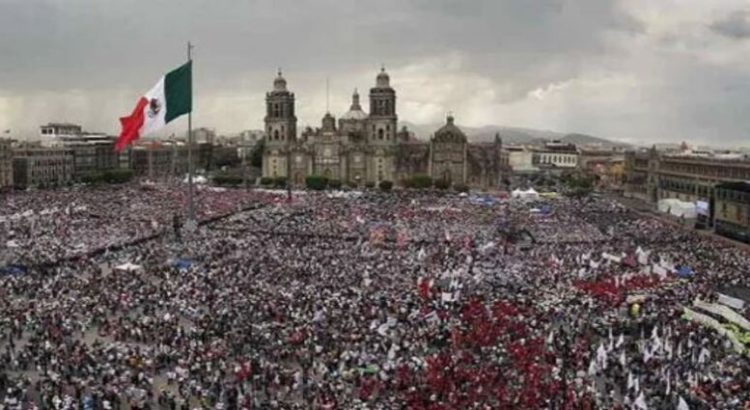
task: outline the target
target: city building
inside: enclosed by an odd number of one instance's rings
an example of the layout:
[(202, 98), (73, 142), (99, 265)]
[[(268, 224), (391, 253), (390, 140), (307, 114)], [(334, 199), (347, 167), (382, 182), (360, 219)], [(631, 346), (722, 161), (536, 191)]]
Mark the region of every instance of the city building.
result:
[(0, 138), (0, 190), (11, 188), (13, 185), (13, 158), (12, 141), (9, 139), (4, 139)]
[(292, 184), (301, 185), (307, 176), (316, 175), (357, 184), (368, 182), (392, 181), (396, 182), (421, 173), (454, 184), (466, 184), (478, 187), (497, 187), (502, 174), (501, 141), (498, 136), (494, 142), (471, 145), (450, 114), (445, 124), (427, 141), (417, 139), (407, 130), (398, 128), (396, 91), (392, 88), (389, 76), (384, 69), (377, 75), (375, 86), (369, 91), (369, 113), (363, 110), (358, 91), (354, 91), (350, 108), (338, 121), (329, 112), (323, 116), (320, 129), (306, 128), (298, 138), (295, 110), (295, 95), (287, 89), (287, 83), (280, 72), (274, 81), (273, 90), (266, 94), (265, 141), (262, 172), (264, 177), (291, 177)]
[(214, 144), (216, 139), (216, 134), (215, 130), (208, 128), (203, 127), (197, 128), (192, 130), (193, 138), (194, 143), (205, 143)]
[(181, 141), (171, 140), (164, 141), (150, 140), (139, 140), (129, 148), (129, 168), (133, 169), (133, 174), (137, 177), (144, 177), (150, 179), (155, 179), (177, 177), (184, 175), (188, 172), (188, 145)]
[(241, 132), (233, 141), (235, 146), (237, 147), (237, 155), (240, 160), (249, 162), (252, 154), (258, 144), (262, 141), (264, 136), (262, 131), (247, 130)]
[(80, 125), (67, 123), (50, 123), (40, 127), (42, 138), (40, 142), (42, 146), (51, 147), (60, 147), (70, 149), (74, 157), (74, 163), (73, 180), (80, 180), (84, 177), (114, 169), (119, 168), (118, 154), (114, 149), (116, 137), (98, 133), (85, 132)]
[(716, 232), (720, 234), (746, 243), (750, 243), (750, 182), (726, 182), (715, 185), (715, 211), (714, 224)]
[(40, 134), (42, 137), (43, 144), (47, 142), (54, 142), (60, 138), (71, 137), (76, 137), (84, 133), (80, 125), (68, 123), (49, 123), (40, 127)]
[(747, 155), (734, 153), (696, 152), (684, 148), (679, 151), (658, 152), (655, 146), (649, 150), (631, 151), (625, 154), (625, 177), (624, 196), (636, 198), (655, 205), (661, 199), (676, 199), (687, 202), (700, 202), (709, 204), (709, 221), (713, 221), (716, 217), (717, 206), (714, 201), (717, 199), (716, 186), (725, 183), (742, 183), (750, 180), (750, 159)]
[(587, 149), (585, 148), (580, 150), (579, 157), (579, 168), (583, 173), (596, 177), (600, 187), (611, 189), (620, 189), (624, 178), (625, 170), (625, 156), (623, 152), (611, 149)]
[(666, 154), (659, 157), (658, 165), (658, 199), (675, 198), (685, 201), (691, 202), (699, 200), (709, 201), (715, 197), (713, 190), (715, 185), (722, 182), (741, 182), (750, 180), (750, 161), (747, 157), (728, 154), (695, 155), (673, 154)]
[(625, 157), (624, 196), (641, 200), (648, 203), (656, 204), (658, 196), (658, 168), (659, 154), (655, 146), (648, 150), (627, 151)]
[(546, 142), (543, 147), (533, 150), (533, 165), (545, 170), (562, 170), (566, 169), (570, 170), (578, 167), (579, 154), (577, 148), (574, 144), (563, 143), (559, 141)]
[(74, 168), (73, 179), (78, 180), (88, 176), (110, 170), (119, 168), (118, 153), (114, 150), (116, 138), (105, 135), (97, 135), (89, 134), (76, 137), (66, 138), (62, 145), (72, 151), (74, 159)]
[(534, 165), (534, 152), (522, 146), (507, 146), (502, 150), (507, 153), (507, 162), (509, 170), (515, 175), (539, 173), (539, 168)]
[(36, 187), (62, 186), (72, 182), (74, 169), (74, 158), (73, 153), (69, 148), (59, 147), (27, 146), (15, 150), (13, 154), (13, 170), (14, 186), (19, 188)]

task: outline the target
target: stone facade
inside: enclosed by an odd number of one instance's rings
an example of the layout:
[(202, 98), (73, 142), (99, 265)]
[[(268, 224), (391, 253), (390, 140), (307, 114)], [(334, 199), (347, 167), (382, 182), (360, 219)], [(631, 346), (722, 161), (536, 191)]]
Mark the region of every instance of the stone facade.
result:
[(0, 190), (13, 187), (13, 156), (11, 140), (9, 139), (0, 139)]
[(662, 199), (674, 198), (689, 202), (698, 201), (712, 202), (715, 197), (714, 186), (723, 182), (742, 182), (750, 180), (750, 157), (735, 155), (679, 153), (662, 153), (653, 148), (647, 151), (628, 152), (625, 156), (625, 195), (638, 198), (654, 204)]
[(287, 83), (280, 72), (274, 82), (273, 91), (266, 94), (265, 143), (263, 159), (263, 177), (290, 177), (293, 185), (301, 186), (307, 176), (316, 175), (359, 185), (368, 182), (392, 181), (397, 182), (415, 175), (428, 175), (435, 179), (442, 179), (455, 184), (466, 184), (477, 187), (497, 188), (503, 170), (501, 154), (502, 143), (498, 135), (493, 143), (470, 144), (465, 135), (454, 123), (453, 117), (449, 116), (446, 124), (427, 141), (416, 139), (405, 128), (398, 131), (398, 123), (396, 91), (391, 87), (389, 76), (384, 69), (377, 75), (375, 85), (369, 91), (369, 114), (362, 109), (359, 93), (355, 90), (350, 108), (338, 121), (328, 112), (323, 116), (320, 128), (307, 128), (297, 137), (297, 119), (295, 115), (295, 96), (287, 88)]
[(715, 190), (715, 224), (717, 233), (748, 243), (750, 243), (750, 182), (727, 182), (716, 185)]
[(19, 149), (14, 151), (13, 168), (14, 185), (19, 188), (33, 187), (62, 186), (72, 182), (74, 169), (74, 156), (72, 150), (60, 147), (29, 147)]

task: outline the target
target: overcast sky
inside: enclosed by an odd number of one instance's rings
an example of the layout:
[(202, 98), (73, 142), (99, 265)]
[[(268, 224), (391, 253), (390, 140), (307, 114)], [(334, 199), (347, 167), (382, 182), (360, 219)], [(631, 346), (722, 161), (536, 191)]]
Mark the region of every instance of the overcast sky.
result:
[[(118, 118), (130, 112), (139, 96), (150, 88), (162, 74), (184, 62), (186, 40), (195, 42), (194, 125), (213, 127), (223, 134), (262, 127), (265, 91), (270, 90), (277, 66), (282, 67), (290, 88), (296, 93), (300, 126), (318, 125), (326, 109), (326, 77), (330, 78), (330, 111), (338, 117), (349, 108), (351, 91), (358, 86), (364, 98), (381, 65), (385, 64), (398, 94), (399, 119), (420, 123), (442, 122), (447, 111), (453, 111), (459, 124), (477, 126), (493, 124), (585, 133), (633, 142), (682, 141), (750, 146), (750, 5), (745, 0), (271, 0), (0, 0), (0, 129), (12, 129), (14, 134), (38, 133), (38, 125), (51, 121), (81, 122), (87, 129), (118, 133)], [(185, 129), (182, 120), (172, 128)]]

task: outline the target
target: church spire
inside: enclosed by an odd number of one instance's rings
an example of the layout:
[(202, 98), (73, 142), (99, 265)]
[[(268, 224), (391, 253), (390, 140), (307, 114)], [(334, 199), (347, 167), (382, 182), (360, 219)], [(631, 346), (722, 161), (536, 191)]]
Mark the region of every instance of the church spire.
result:
[(360, 99), (360, 97), (357, 89), (355, 87), (352, 97), (352, 103), (350, 109), (351, 110), (361, 110)]

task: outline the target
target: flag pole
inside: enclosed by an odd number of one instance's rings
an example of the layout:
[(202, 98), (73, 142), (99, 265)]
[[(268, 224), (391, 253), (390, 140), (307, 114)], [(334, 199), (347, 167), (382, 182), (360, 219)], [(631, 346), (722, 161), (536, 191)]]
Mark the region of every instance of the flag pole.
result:
[[(192, 149), (193, 149), (192, 118), (192, 106), (191, 109), (188, 113), (188, 222), (188, 231), (194, 231), (197, 227), (194, 202), (194, 193), (193, 176), (194, 170)], [(187, 44), (187, 56), (188, 62), (192, 62), (192, 48), (194, 47), (189, 41)], [(191, 95), (192, 93), (192, 70), (191, 72)]]

